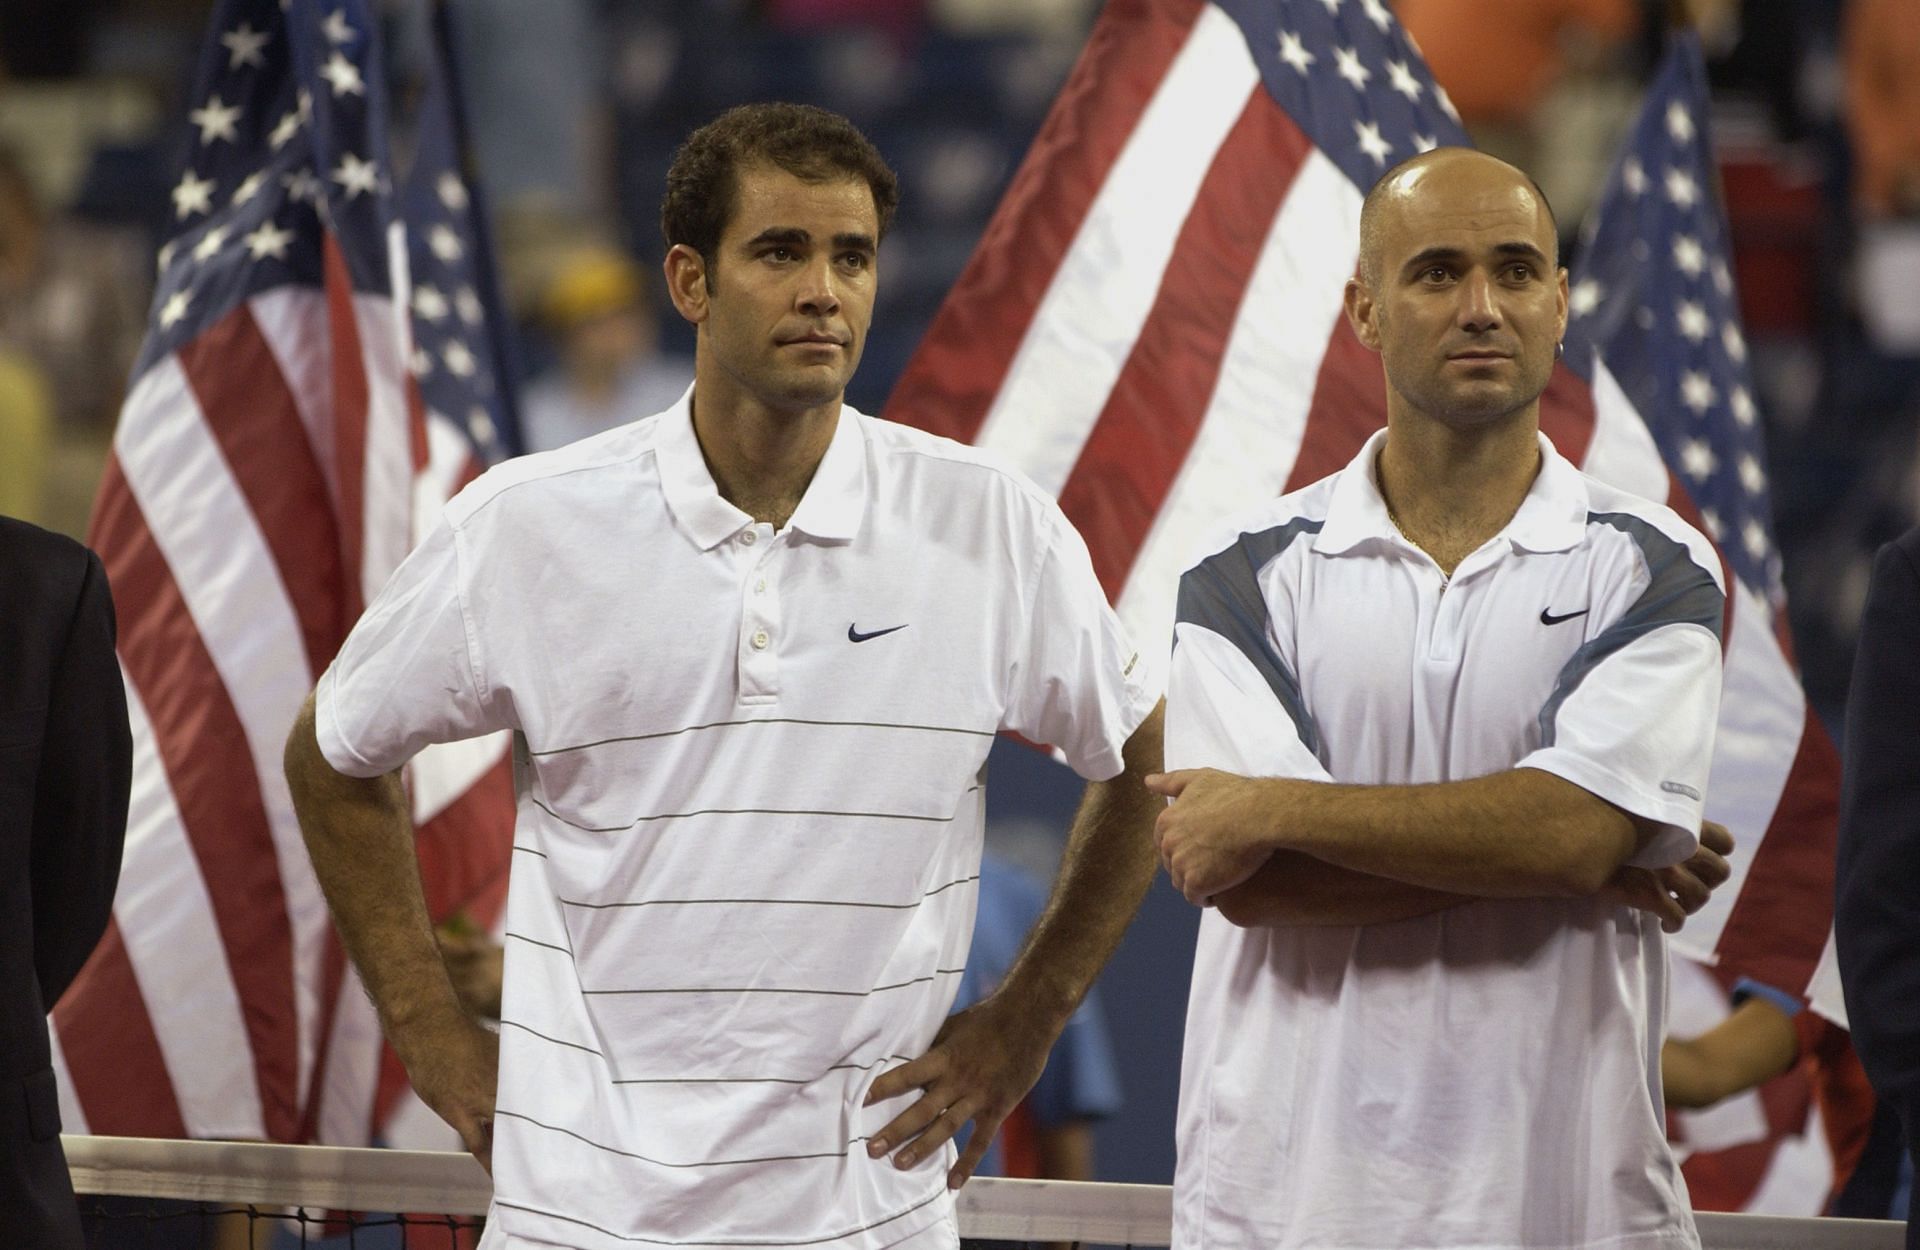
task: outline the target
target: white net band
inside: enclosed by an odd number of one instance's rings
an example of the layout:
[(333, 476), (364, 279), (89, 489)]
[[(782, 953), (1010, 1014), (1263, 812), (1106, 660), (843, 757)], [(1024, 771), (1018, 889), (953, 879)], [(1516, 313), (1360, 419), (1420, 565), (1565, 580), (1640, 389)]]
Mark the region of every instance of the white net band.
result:
[[(489, 1179), (473, 1158), (466, 1154), (244, 1143), (66, 1136), (63, 1141), (77, 1193), (212, 1202), (241, 1206), (374, 1211), (428, 1211), (449, 1215), (484, 1215), (491, 1194)], [(1107, 1245), (1168, 1246), (1171, 1241), (1171, 1189), (1164, 1186), (980, 1178), (968, 1184), (957, 1198), (961, 1236), (977, 1240), (1066, 1241)], [(1904, 1226), (1896, 1222), (1841, 1219), (1797, 1219), (1699, 1212), (1697, 1218), (1705, 1250), (1904, 1250)]]

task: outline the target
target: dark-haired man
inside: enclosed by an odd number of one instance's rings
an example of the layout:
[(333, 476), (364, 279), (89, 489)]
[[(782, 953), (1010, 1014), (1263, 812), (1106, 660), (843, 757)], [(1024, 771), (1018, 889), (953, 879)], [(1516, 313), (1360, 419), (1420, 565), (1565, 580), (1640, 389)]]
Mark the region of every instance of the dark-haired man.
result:
[[(671, 170), (662, 214), (670, 298), (697, 330), (696, 381), (679, 405), (620, 429), (496, 469), (463, 493), (370, 609), (316, 690), (289, 743), (287, 764), (315, 865), (348, 945), (417, 1088), (495, 1171), (486, 1246), (941, 1246), (956, 1242), (950, 1202), (1117, 940), (1153, 873), (1152, 799), (1141, 780), (1159, 761), (1158, 693), (1106, 604), (1084, 546), (1049, 497), (973, 450), (860, 414), (840, 402), (864, 343), (875, 294), (877, 249), (895, 201), (894, 176), (851, 124), (818, 109), (769, 104), (732, 111), (690, 137)], [(425, 922), (395, 770), (424, 743), (504, 728), (516, 733), (520, 801), (499, 1040), (461, 1015)], [(1057, 745), (1091, 784), (1053, 903), (999, 993), (943, 1025), (966, 955), (981, 853), (981, 768), (1000, 728)], [(970, 1118), (978, 1130), (957, 1164), (948, 1138)]]
[(1698, 1244), (1682, 1180), (1662, 1134), (1658, 1057), (1666, 999), (1662, 920), (1676, 926), (1727, 874), (1718, 850), (1697, 844), (1718, 701), (1723, 590), (1709, 544), (1669, 510), (1584, 477), (1538, 433), (1538, 409), (1567, 319), (1567, 289), (1547, 204), (1521, 171), (1477, 152), (1444, 148), (1390, 170), (1363, 206), (1358, 277), (1347, 286), (1346, 311), (1358, 338), (1383, 358), (1389, 423), (1344, 470), (1245, 517), (1211, 544), (1181, 581), (1168, 717), (1168, 774), (1148, 783), (1173, 799), (1156, 832), (1171, 876), (1193, 901), (1218, 901), (1202, 922), (1183, 1059), (1175, 1246), (1229, 1248), (1668, 1248)]

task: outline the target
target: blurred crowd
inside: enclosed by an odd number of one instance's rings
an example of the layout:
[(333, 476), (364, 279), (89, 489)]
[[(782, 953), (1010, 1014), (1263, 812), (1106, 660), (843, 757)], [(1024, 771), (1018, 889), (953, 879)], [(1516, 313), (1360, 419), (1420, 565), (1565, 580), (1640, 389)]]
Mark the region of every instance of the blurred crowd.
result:
[[(660, 297), (657, 204), (667, 162), (687, 130), (733, 103), (773, 96), (811, 101), (850, 115), (900, 168), (903, 205), (883, 253), (884, 307), (849, 399), (877, 411), (972, 248), (1080, 48), (1098, 0), (452, 0), (479, 170), (492, 204), (506, 297), (517, 328), (525, 443), (548, 448), (664, 405), (690, 378), (691, 338)], [(1671, 23), (1685, 21), (1703, 34), (1715, 89), (1712, 134), (1720, 160), (1743, 316), (1757, 375), (1797, 650), (1810, 694), (1836, 729), (1872, 550), (1920, 517), (1920, 7), (1909, 0), (1399, 0), (1394, 4), (1478, 143), (1532, 171), (1554, 200), (1570, 248)], [(207, 0), (6, 0), (0, 21), (0, 511), (81, 535), (150, 299), (155, 245), (187, 134), (185, 97), (211, 7)], [(394, 61), (424, 47), (424, 3), (382, 0)]]

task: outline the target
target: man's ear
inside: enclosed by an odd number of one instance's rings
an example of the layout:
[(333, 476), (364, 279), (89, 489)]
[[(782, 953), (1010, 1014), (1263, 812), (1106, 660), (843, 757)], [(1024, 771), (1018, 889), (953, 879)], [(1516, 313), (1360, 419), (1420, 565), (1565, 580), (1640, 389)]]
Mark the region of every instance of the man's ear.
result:
[(663, 262), (663, 269), (668, 295), (680, 316), (687, 321), (696, 325), (703, 323), (708, 316), (710, 293), (707, 283), (707, 265), (700, 253), (686, 244), (675, 244), (669, 250)]
[(1349, 278), (1345, 286), (1343, 303), (1346, 315), (1357, 337), (1364, 346), (1375, 352), (1380, 351), (1380, 337), (1375, 317), (1377, 309), (1373, 296), (1358, 278)]

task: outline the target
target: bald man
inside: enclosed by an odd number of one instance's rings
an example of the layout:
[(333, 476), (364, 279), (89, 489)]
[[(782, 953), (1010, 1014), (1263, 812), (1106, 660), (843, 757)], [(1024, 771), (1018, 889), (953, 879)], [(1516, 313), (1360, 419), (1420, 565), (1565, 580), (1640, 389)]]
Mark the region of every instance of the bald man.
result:
[(1345, 314), (1384, 367), (1389, 422), (1344, 470), (1243, 517), (1208, 543), (1181, 581), (1167, 719), (1167, 772), (1147, 784), (1172, 800), (1156, 828), (1164, 865), (1203, 914), (1183, 1058), (1174, 1245), (1222, 1250), (1541, 1247), (1621, 1250), (1698, 1245), (1683, 1181), (1663, 1137), (1658, 1057), (1666, 999), (1664, 937), (1727, 876), (1720, 830), (1699, 841), (1719, 690), (1723, 586), (1709, 543), (1669, 510), (1584, 477), (1538, 433), (1539, 406), (1568, 316), (1550, 208), (1525, 174), (1485, 155), (1450, 148), (1392, 169), (1368, 196)]

